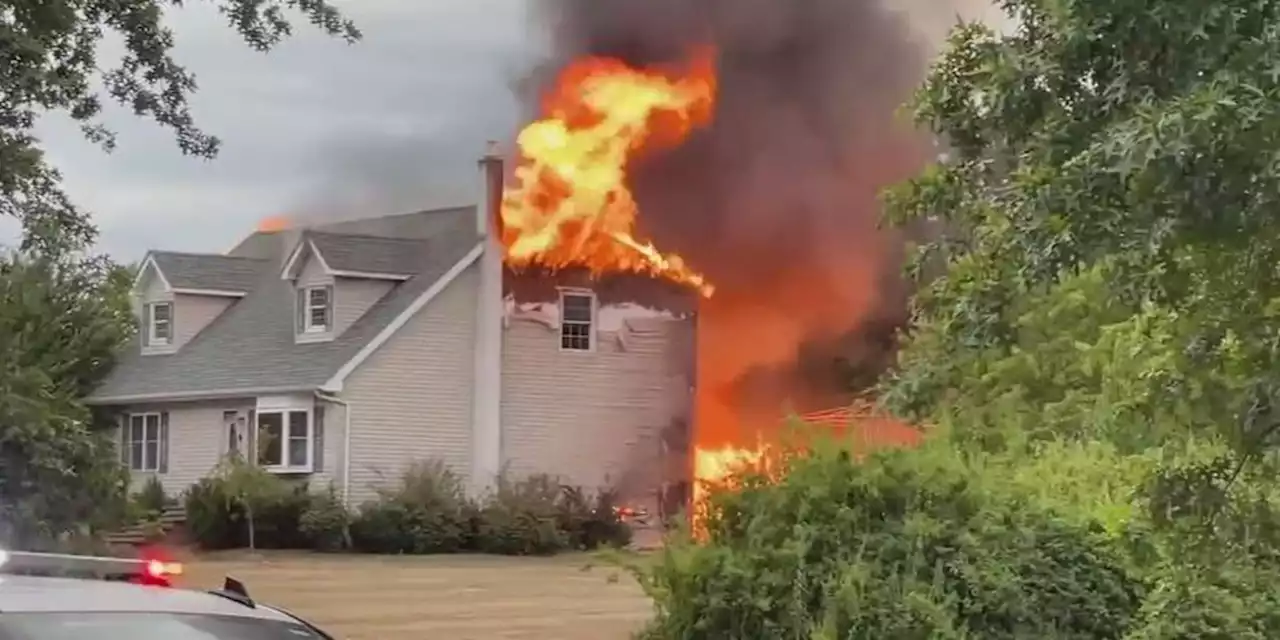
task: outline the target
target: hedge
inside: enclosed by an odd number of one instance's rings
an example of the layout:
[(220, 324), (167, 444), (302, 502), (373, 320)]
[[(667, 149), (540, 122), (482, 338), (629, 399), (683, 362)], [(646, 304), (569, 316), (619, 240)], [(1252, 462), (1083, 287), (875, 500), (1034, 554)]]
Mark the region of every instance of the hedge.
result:
[[(479, 501), (467, 496), (462, 479), (440, 463), (426, 462), (414, 465), (395, 483), (378, 489), (376, 497), (353, 510), (347, 510), (331, 488), (317, 493), (303, 484), (292, 485), (280, 478), (281, 489), (263, 492), (254, 508), (255, 539), (257, 548), (341, 551), (387, 554), (423, 554), (477, 552), (510, 555), (544, 555), (571, 550), (589, 550), (604, 546), (621, 547), (630, 543), (631, 529), (616, 515), (614, 493), (606, 491), (591, 495), (577, 487), (561, 484), (549, 476), (538, 475), (514, 481), (503, 478), (492, 493)], [(214, 476), (195, 483), (185, 494), (188, 530), (197, 546), (206, 549), (245, 548), (248, 544), (248, 528), (244, 511), (225, 478)]]

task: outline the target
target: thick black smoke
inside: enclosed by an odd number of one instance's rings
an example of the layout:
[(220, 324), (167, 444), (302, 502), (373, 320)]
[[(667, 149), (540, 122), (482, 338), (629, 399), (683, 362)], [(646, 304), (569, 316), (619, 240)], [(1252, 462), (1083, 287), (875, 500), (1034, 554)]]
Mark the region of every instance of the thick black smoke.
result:
[[(713, 123), (670, 152), (645, 157), (633, 174), (643, 229), (662, 249), (680, 252), (717, 284), (713, 322), (768, 322), (771, 316), (803, 328), (791, 363), (770, 363), (773, 374), (825, 388), (830, 382), (815, 379), (814, 362), (832, 361), (832, 376), (882, 337), (858, 338), (860, 328), (894, 326), (883, 319), (904, 317), (904, 297), (895, 277), (901, 240), (877, 229), (880, 189), (914, 173), (935, 153), (931, 140), (914, 130), (898, 111), (924, 76), (930, 44), (921, 38), (957, 16), (955, 3), (939, 0), (923, 10), (888, 9), (878, 0), (543, 0), (540, 9), (551, 31), (555, 58), (533, 81), (533, 88), (546, 87), (566, 61), (588, 54), (616, 57), (637, 66), (680, 62), (699, 46), (712, 44), (718, 56), (719, 93)], [(758, 369), (742, 379), (763, 377)]]

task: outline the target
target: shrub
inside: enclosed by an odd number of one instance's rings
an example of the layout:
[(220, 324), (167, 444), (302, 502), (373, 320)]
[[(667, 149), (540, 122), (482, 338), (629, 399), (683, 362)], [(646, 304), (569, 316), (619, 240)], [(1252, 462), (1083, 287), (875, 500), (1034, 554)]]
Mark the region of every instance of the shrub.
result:
[(140, 516), (144, 517), (148, 514), (160, 515), (168, 505), (170, 501), (159, 478), (155, 476), (150, 476), (136, 494), (132, 495), (132, 501), (138, 511)]
[(558, 527), (567, 535), (569, 548), (581, 550), (593, 550), (604, 546), (618, 548), (625, 547), (632, 539), (632, 530), (621, 518), (616, 509), (617, 505), (616, 492), (608, 490), (602, 491), (591, 497), (579, 487), (563, 486), (557, 516)]
[(336, 494), (331, 485), (326, 492), (311, 496), (310, 504), (300, 517), (299, 530), (308, 540), (310, 548), (328, 552), (340, 551), (351, 546), (350, 538), (350, 514)]
[(946, 451), (881, 452), (858, 464), (843, 449), (818, 447), (812, 454), (785, 459), (776, 483), (748, 474), (738, 479), (738, 489), (713, 494), (705, 525), (705, 544), (671, 543), (655, 565), (636, 570), (658, 611), (642, 637), (651, 639), (746, 638), (983, 638), (1105, 639), (1122, 637), (1140, 605), (1140, 585), (1094, 529), (1055, 518), (1054, 514), (1004, 494), (997, 499), (974, 470)]
[[(199, 547), (210, 550), (250, 547), (249, 525), (242, 493), (237, 493), (236, 484), (225, 475), (219, 474), (202, 479), (189, 487), (184, 496), (188, 530), (193, 540)], [(285, 481), (274, 477), (264, 476), (254, 480), (255, 488), (252, 498), (254, 506), (254, 547), (272, 549), (301, 549), (310, 547), (311, 540), (301, 529), (302, 516), (310, 507), (313, 498), (305, 484), (291, 485)]]
[(247, 545), (247, 536), (242, 521), (243, 515), (239, 507), (234, 504), (225, 480), (217, 476), (200, 479), (185, 491), (186, 526), (193, 540), (199, 547), (209, 550), (238, 548)]
[(357, 550), (374, 553), (446, 553), (463, 549), (470, 540), (472, 529), (472, 511), (466, 498), (462, 479), (441, 463), (432, 461), (415, 464), (402, 475), (397, 485), (379, 490), (377, 499), (363, 504), (351, 525), (352, 543)]
[(314, 496), (307, 484), (301, 482), (293, 484), (278, 479), (278, 486), (256, 497), (255, 523), (256, 547), (267, 549), (303, 549), (311, 547), (311, 539), (302, 530), (301, 523), (303, 516), (312, 506)]
[(476, 548), (482, 552), (509, 555), (546, 555), (565, 549), (570, 545), (570, 535), (562, 527), (562, 486), (548, 475), (534, 475), (520, 481), (511, 481), (501, 477), (495, 491), (480, 508), (476, 525)]

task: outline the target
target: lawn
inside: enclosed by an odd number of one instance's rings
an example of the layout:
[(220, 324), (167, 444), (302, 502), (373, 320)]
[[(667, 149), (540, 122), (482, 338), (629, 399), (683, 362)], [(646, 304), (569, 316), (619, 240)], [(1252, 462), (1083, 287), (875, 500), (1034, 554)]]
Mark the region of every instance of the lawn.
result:
[(650, 605), (631, 578), (610, 567), (585, 568), (591, 560), (585, 556), (542, 558), (510, 558), (483, 556), (335, 556), (295, 553), (267, 553), (256, 556), (239, 553), (206, 555), (187, 559), (183, 587), (214, 588), (229, 574), (245, 583), (252, 597), (288, 609), (315, 622), (341, 640), (426, 640), (433, 637), (455, 640), (520, 639), (593, 640), (624, 639), (641, 626), (650, 613)]

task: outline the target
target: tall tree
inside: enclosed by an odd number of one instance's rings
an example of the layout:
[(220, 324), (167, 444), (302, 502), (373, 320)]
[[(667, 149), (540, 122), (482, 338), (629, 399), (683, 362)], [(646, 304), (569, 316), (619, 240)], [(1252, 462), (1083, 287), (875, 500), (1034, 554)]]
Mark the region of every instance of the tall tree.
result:
[[(0, 213), (23, 221), (28, 246), (43, 244), (85, 246), (96, 234), (88, 218), (61, 190), (58, 172), (46, 163), (33, 129), (39, 114), (61, 111), (80, 123), (85, 134), (108, 150), (114, 146), (114, 135), (99, 122), (104, 96), (93, 87), (99, 82), (107, 97), (172, 130), (183, 153), (210, 158), (218, 151), (218, 139), (200, 130), (191, 116), (187, 100), (196, 88), (195, 76), (173, 58), (174, 34), (164, 23), (164, 11), (180, 9), (183, 0), (0, 0)], [(354, 42), (361, 34), (328, 0), (208, 0), (216, 4), (229, 23), (254, 50), (267, 51), (292, 32), (287, 13), (293, 11), (327, 33)], [(121, 37), (126, 51), (118, 65), (99, 74), (98, 46), (110, 32)]]
[(1019, 25), (1013, 33), (997, 34), (974, 24), (959, 29), (919, 95), (917, 113), (952, 146), (947, 159), (892, 194), (890, 208), (895, 222), (936, 215), (954, 231), (921, 251), (946, 261), (946, 272), (915, 297), (913, 327), (895, 374), (884, 385), (886, 402), (897, 412), (948, 427), (957, 444), (989, 451), (1043, 451), (1041, 443), (1067, 441), (1136, 457), (1156, 450), (1159, 466), (1133, 492), (1147, 511), (1145, 538), (1169, 545), (1155, 566), (1145, 625), (1134, 638), (1209, 637), (1212, 625), (1225, 637), (1274, 637), (1280, 630), (1269, 618), (1270, 584), (1280, 577), (1275, 551), (1280, 497), (1274, 482), (1280, 427), (1280, 161), (1280, 4), (1275, 0), (1002, 0)]
[[(218, 151), (218, 140), (195, 126), (187, 101), (196, 87), (195, 78), (171, 56), (175, 36), (164, 24), (164, 11), (180, 9), (183, 0), (0, 0), (0, 214), (21, 220), (24, 232), (21, 250), (0, 257), (0, 543), (35, 544), (110, 516), (128, 488), (109, 432), (110, 418), (90, 411), (81, 400), (102, 379), (135, 329), (129, 293), (133, 271), (89, 254), (96, 231), (88, 215), (74, 205), (61, 188), (59, 174), (46, 161), (33, 130), (38, 116), (61, 111), (81, 124), (84, 134), (110, 151), (115, 138), (98, 120), (105, 96), (172, 130), (183, 153), (209, 159)], [(251, 47), (265, 52), (292, 32), (287, 13), (291, 10), (327, 33), (353, 42), (361, 34), (326, 0), (212, 0)], [(126, 51), (117, 67), (99, 73), (98, 46), (110, 33), (121, 37)]]

